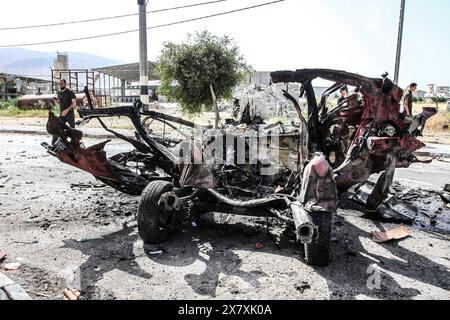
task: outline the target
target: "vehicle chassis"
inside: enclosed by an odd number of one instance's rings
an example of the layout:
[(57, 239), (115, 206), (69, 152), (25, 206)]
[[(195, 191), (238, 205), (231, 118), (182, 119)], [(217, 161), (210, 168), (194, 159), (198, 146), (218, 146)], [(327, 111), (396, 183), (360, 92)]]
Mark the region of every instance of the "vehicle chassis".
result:
[[(294, 233), (298, 242), (305, 246), (306, 260), (310, 265), (327, 266), (331, 255), (331, 237), (333, 216), (337, 209), (339, 196), (356, 185), (366, 186), (360, 190), (370, 190), (357, 198), (370, 210), (376, 210), (387, 196), (396, 168), (404, 168), (419, 160), (412, 153), (425, 146), (415, 138), (420, 135), (427, 119), (437, 112), (427, 108), (423, 114), (408, 120), (401, 119), (400, 104), (403, 92), (385, 76), (379, 79), (369, 78), (341, 71), (322, 69), (302, 69), (304, 70), (273, 72), (272, 77), (274, 83), (301, 83), (301, 97), (307, 98), (308, 118), (304, 118), (298, 101), (285, 91), (284, 96), (292, 102), (298, 115), (299, 126), (291, 132), (272, 126), (263, 126), (265, 132), (288, 146), (290, 161), (286, 166), (278, 166), (278, 171), (272, 176), (262, 178), (261, 171), (268, 164), (258, 161), (243, 167), (229, 161), (219, 165), (202, 162), (197, 164), (179, 162), (183, 155), (177, 147), (186, 143), (190, 146), (190, 157), (204, 159), (204, 148), (219, 137), (232, 135), (234, 140), (241, 138), (248, 144), (246, 133), (228, 132), (226, 128), (216, 131), (179, 118), (148, 110), (139, 102), (130, 107), (79, 110), (81, 125), (96, 118), (106, 130), (135, 147), (134, 151), (117, 155), (108, 159), (103, 149), (109, 141), (87, 148), (81, 144), (82, 133), (65, 125), (50, 112), (47, 129), (49, 133), (60, 138), (60, 143), (55, 147), (46, 146), (49, 152), (64, 162), (88, 172), (104, 183), (124, 193), (141, 196), (137, 217), (139, 233), (145, 244), (164, 243), (178, 227), (189, 224), (200, 215), (209, 212), (217, 212), (247, 216), (273, 217), (282, 220)], [(185, 135), (185, 139), (154, 135), (149, 130), (149, 125), (155, 120), (175, 130), (177, 125), (200, 130), (202, 136), (208, 136), (206, 145), (194, 145), (192, 136)], [(108, 128), (102, 119), (112, 117), (129, 117), (136, 130), (136, 137), (127, 137)], [(327, 98), (345, 85), (354, 86), (361, 92), (351, 96), (330, 112), (327, 107)], [(318, 77), (336, 82), (323, 94), (321, 102), (317, 103), (312, 81)], [(376, 185), (364, 185), (371, 175), (383, 172)], [(242, 188), (248, 183), (252, 188)], [(237, 154), (233, 151), (234, 161)]]

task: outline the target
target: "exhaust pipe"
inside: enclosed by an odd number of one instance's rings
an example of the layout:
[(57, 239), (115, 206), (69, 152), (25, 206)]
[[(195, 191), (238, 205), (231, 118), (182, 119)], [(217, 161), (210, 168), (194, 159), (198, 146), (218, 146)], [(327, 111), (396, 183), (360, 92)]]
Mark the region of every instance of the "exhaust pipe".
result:
[(318, 231), (317, 227), (313, 223), (311, 217), (301, 204), (301, 203), (297, 201), (295, 202), (291, 202), (289, 206), (291, 210), (296, 230), (297, 240), (303, 244), (311, 244), (314, 240), (318, 238)]

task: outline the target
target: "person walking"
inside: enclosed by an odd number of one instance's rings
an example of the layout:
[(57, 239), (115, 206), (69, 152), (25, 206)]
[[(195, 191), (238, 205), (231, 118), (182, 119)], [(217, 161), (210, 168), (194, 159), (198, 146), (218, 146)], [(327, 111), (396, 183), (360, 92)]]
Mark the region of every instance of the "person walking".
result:
[[(60, 92), (58, 90), (56, 101), (60, 106), (60, 118), (64, 123), (69, 125), (71, 128), (75, 128), (75, 111), (77, 106), (76, 101), (76, 96), (73, 91), (68, 88), (66, 80), (62, 79), (59, 83)], [(57, 142), (58, 138), (54, 136), (52, 142), (52, 146)]]

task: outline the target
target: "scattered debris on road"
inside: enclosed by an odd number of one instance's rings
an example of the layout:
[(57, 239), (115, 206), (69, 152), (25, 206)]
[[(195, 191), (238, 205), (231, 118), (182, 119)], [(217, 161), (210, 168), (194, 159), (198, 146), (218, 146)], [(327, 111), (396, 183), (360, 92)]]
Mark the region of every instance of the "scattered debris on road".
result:
[(310, 284), (306, 281), (304, 281), (300, 284), (295, 285), (296, 290), (300, 292), (302, 294), (307, 290), (311, 289), (311, 288)]
[(148, 254), (151, 255), (159, 255), (163, 254), (163, 251), (162, 250), (159, 250), (155, 251), (149, 251)]
[(4, 270), (7, 271), (13, 271), (17, 270), (21, 267), (21, 263), (16, 262), (14, 263), (8, 263), (3, 266)]
[(95, 184), (89, 183), (91, 184), (84, 184), (81, 183), (77, 184), (71, 184), (71, 188), (74, 189), (74, 188), (87, 189), (97, 189), (106, 187), (106, 185), (102, 184)]
[(441, 197), (445, 204), (450, 204), (450, 195), (448, 194), (441, 194)]
[(265, 244), (259, 243), (256, 244), (256, 249), (259, 250), (264, 249), (265, 246), (263, 245)]
[(374, 231), (371, 234), (375, 242), (382, 243), (388, 242), (394, 240), (400, 240), (408, 237), (411, 236), (411, 233), (409, 229), (408, 229), (404, 226), (399, 226), (399, 227), (384, 232)]
[(64, 290), (64, 294), (69, 300), (74, 301), (79, 300), (79, 298), (81, 294), (77, 290), (70, 288), (71, 289), (66, 289)]

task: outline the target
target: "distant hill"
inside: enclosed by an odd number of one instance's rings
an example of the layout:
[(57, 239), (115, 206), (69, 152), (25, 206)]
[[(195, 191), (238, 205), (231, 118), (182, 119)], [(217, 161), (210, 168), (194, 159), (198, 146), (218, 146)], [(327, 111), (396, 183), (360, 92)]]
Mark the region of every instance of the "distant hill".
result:
[[(31, 76), (33, 75), (40, 78), (46, 78), (50, 77), (50, 69), (53, 67), (54, 59), (56, 59), (56, 52), (41, 52), (19, 48), (0, 48), (0, 72)], [(87, 53), (77, 52), (69, 52), (69, 68), (89, 69), (125, 63), (123, 61), (113, 60)]]

